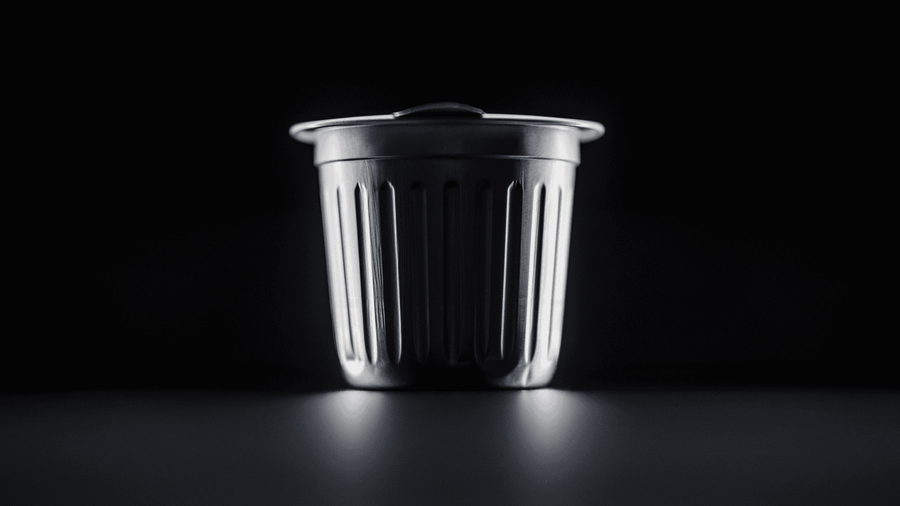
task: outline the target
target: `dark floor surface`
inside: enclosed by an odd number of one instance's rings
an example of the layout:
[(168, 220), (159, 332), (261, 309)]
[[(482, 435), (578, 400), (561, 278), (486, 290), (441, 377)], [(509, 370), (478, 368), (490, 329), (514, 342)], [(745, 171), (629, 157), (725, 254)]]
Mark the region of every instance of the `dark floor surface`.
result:
[(309, 392), (124, 391), (11, 394), (0, 397), (0, 497), (5, 504), (261, 504), (898, 504), (900, 497), (900, 394), (896, 390), (720, 388), (626, 389), (501, 391)]

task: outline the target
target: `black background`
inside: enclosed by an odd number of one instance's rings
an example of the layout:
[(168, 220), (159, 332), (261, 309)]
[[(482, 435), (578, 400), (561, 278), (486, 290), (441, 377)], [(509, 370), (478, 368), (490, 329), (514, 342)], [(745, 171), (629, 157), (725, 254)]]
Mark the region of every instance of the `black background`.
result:
[[(394, 25), (359, 29), (312, 17), (290, 20), (285, 27), (259, 26), (235, 13), (227, 20), (201, 17), (184, 23), (175, 15), (160, 23), (81, 32), (30, 63), (15, 101), (28, 110), (27, 184), (16, 185), (28, 199), (12, 219), (23, 235), (12, 247), (23, 255), (12, 267), (26, 279), (10, 309), (21, 324), (8, 341), (16, 344), (3, 356), (6, 391), (142, 388), (339, 388), (342, 384), (333, 348), (316, 172), (310, 147), (290, 139), (287, 128), (298, 121), (388, 113), (426, 102), (456, 100), (493, 112), (580, 118), (603, 122), (608, 134), (583, 148), (577, 178), (564, 334), (556, 386), (692, 382), (896, 387), (895, 356), (878, 321), (885, 300), (872, 295), (887, 272), (878, 267), (882, 238), (887, 237), (877, 175), (883, 166), (867, 160), (861, 111), (878, 74), (844, 44), (849, 35), (839, 30), (797, 29), (800, 18), (733, 21), (674, 23), (663, 15), (625, 30), (614, 17), (548, 33), (541, 25), (503, 30), (461, 19), (458, 28)], [(472, 39), (472, 34), (497, 33), (491, 40)]]

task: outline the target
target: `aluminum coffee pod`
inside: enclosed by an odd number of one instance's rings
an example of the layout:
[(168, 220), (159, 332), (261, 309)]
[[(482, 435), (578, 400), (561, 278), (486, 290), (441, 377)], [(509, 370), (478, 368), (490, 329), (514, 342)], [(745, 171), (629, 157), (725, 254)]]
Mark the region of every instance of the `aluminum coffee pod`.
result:
[(314, 162), (319, 171), (329, 290), (336, 349), (346, 382), (359, 388), (389, 388), (410, 385), (423, 375), (464, 370), (475, 371), (490, 385), (507, 388), (534, 388), (550, 383), (557, 366), (561, 342), (576, 167), (580, 161), (580, 144), (599, 138), (605, 129), (597, 122), (547, 117), (486, 113), (471, 106), (451, 102), (423, 105), (392, 114), (314, 121), (294, 125), (289, 131), (294, 138), (314, 145)]

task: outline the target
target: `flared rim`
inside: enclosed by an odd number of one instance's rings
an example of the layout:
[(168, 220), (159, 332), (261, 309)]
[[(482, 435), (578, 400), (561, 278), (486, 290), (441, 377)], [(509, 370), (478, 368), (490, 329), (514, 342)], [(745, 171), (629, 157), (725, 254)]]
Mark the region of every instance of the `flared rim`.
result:
[(435, 124), (452, 124), (467, 123), (478, 124), (552, 126), (578, 129), (580, 142), (584, 143), (599, 139), (605, 132), (604, 126), (598, 122), (586, 120), (526, 115), (481, 113), (481, 114), (461, 116), (415, 117), (400, 112), (391, 114), (350, 117), (320, 120), (298, 123), (292, 126), (289, 131), (291, 136), (304, 143), (315, 144), (317, 130), (329, 128), (359, 126), (369, 126), (422, 123)]

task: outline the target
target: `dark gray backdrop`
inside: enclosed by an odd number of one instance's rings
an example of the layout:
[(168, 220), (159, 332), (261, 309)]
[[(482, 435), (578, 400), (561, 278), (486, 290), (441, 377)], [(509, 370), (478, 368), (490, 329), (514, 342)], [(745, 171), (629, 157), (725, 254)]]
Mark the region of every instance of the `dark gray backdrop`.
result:
[(878, 201), (870, 195), (875, 171), (859, 153), (851, 104), (865, 98), (858, 88), (842, 88), (833, 77), (859, 70), (827, 46), (796, 43), (789, 31), (730, 33), (726, 25), (720, 31), (689, 34), (674, 29), (650, 40), (644, 31), (619, 35), (611, 46), (584, 32), (548, 47), (545, 39), (512, 38), (471, 49), (452, 43), (430, 45), (424, 54), (414, 40), (326, 48), (324, 41), (298, 41), (223, 29), (212, 34), (187, 27), (145, 38), (105, 40), (63, 52), (49, 67), (60, 87), (43, 92), (42, 127), (47, 133), (33, 154), (34, 170), (47, 192), (27, 209), (44, 219), (28, 236), (41, 243), (25, 274), (35, 279), (20, 296), (34, 311), (15, 339), (19, 351), (5, 355), (8, 391), (102, 388), (332, 388), (341, 386), (332, 341), (316, 175), (310, 147), (293, 141), (286, 132), (294, 122), (335, 117), (387, 113), (423, 103), (452, 99), (492, 112), (583, 118), (603, 122), (608, 134), (583, 148), (577, 180), (564, 335), (557, 386), (574, 386), (588, 381), (625, 382), (729, 381), (783, 384), (896, 385), (892, 355), (875, 322), (881, 311), (869, 285), (884, 273), (872, 268), (879, 255)]

